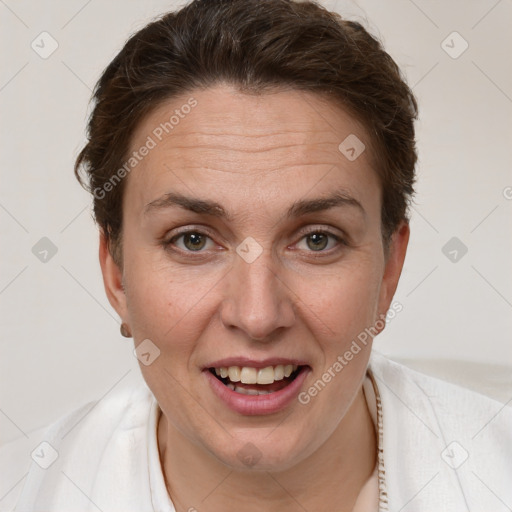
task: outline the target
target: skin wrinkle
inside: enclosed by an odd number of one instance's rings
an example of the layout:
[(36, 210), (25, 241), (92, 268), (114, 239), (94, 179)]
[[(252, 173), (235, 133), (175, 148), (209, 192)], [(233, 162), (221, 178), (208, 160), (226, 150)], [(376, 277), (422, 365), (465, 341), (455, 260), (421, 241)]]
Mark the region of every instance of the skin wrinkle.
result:
[[(297, 147), (303, 148), (302, 144), (276, 145), (273, 147), (264, 148), (262, 149), (234, 148), (227, 145), (224, 146), (216, 144), (215, 146), (215, 150), (224, 149), (229, 149), (231, 152), (247, 154), (254, 154), (263, 153), (275, 151), (277, 148), (282, 149), (287, 149)], [(173, 149), (186, 149), (192, 147), (196, 150), (206, 148), (211, 150), (211, 145), (191, 145), (189, 146), (173, 146)], [(244, 138), (249, 138), (245, 135), (243, 135)]]
[[(234, 512), (242, 501), (246, 511), (295, 512), (299, 504), (310, 512), (327, 510), (350, 511), (360, 489), (376, 467), (376, 434), (361, 388), (371, 349), (371, 342), (306, 407), (296, 401), (282, 411), (270, 415), (246, 417), (228, 409), (209, 388), (202, 370), (217, 359), (229, 356), (298, 358), (307, 361), (311, 368), (303, 389), (312, 385), (350, 345), (353, 339), (388, 309), (400, 275), (408, 239), (408, 226), (403, 223), (394, 235), (389, 257), (385, 259), (381, 229), (381, 194), (379, 180), (365, 153), (351, 163), (338, 151), (338, 143), (354, 130), (364, 138), (357, 123), (345, 112), (309, 95), (306, 104), (303, 95), (290, 91), (256, 97), (245, 95), (223, 85), (206, 90), (192, 92), (199, 106), (145, 157), (127, 178), (123, 201), (123, 268), (116, 265), (108, 251), (105, 237), (101, 239), (100, 257), (107, 295), (113, 306), (132, 331), (136, 345), (146, 338), (158, 346), (161, 355), (149, 366), (141, 365), (142, 374), (163, 410), (158, 426), (158, 442), (163, 471), (178, 512), (193, 506), (201, 510), (197, 497), (209, 496), (203, 504), (209, 512)], [(149, 216), (143, 214), (144, 206), (171, 191), (216, 201), (235, 215), (233, 223), (172, 207)], [(350, 207), (289, 219), (283, 214), (294, 201), (322, 197), (341, 187), (362, 204), (366, 218)], [(346, 232), (349, 244), (315, 260), (301, 229), (314, 226), (319, 231)], [(212, 235), (202, 259), (163, 245), (173, 233), (185, 227)], [(273, 150), (252, 152), (252, 139), (243, 135), (221, 145), (222, 135), (243, 124), (245, 133), (259, 133), (261, 126), (275, 126), (283, 135)], [(176, 97), (142, 120), (133, 139), (133, 149), (141, 146), (149, 130), (184, 100)], [(264, 248), (260, 256), (249, 265), (234, 250), (249, 235)], [(250, 442), (262, 453), (259, 462), (249, 470), (236, 455)], [(208, 155), (194, 144), (205, 127), (220, 134)], [(190, 144), (175, 146), (176, 134), (193, 134)], [(301, 143), (294, 134), (298, 122), (302, 124)], [(225, 172), (207, 171), (212, 161)], [(237, 158), (217, 159), (234, 150)], [(325, 159), (337, 169), (326, 173)], [(264, 167), (281, 171), (256, 172)], [(237, 151), (245, 141), (248, 151)]]
[[(180, 170), (187, 170), (191, 169), (196, 170), (205, 170), (230, 174), (244, 174), (244, 171), (236, 172), (238, 171), (231, 171), (223, 169), (217, 169), (212, 167), (202, 166), (180, 166)], [(300, 167), (302, 168), (306, 167), (313, 166), (317, 167), (317, 164), (310, 163), (312, 164), (303, 164), (299, 166), (291, 166), (278, 167), (269, 169), (265, 169), (262, 173), (267, 174), (272, 174), (273, 172), (284, 171), (288, 170), (292, 172), (296, 167)], [(327, 162), (318, 162), (318, 165), (331, 165)], [(251, 169), (256, 174), (257, 170)]]
[[(230, 165), (237, 162), (240, 159), (236, 153), (244, 155), (271, 153), (270, 159), (277, 159), (279, 156), (279, 152), (276, 156), (276, 149), (282, 149), (299, 148), (303, 151), (309, 145), (301, 144), (291, 144), (284, 146), (278, 146), (257, 150), (248, 150), (234, 149), (229, 151), (235, 153), (230, 160), (223, 154), (224, 159), (219, 158), (218, 150), (224, 150), (228, 148), (228, 146), (221, 146), (215, 145), (215, 149), (209, 146), (203, 145), (192, 144), (185, 146), (173, 146), (173, 150), (186, 149), (193, 148), (198, 154), (198, 156), (203, 157), (207, 160), (211, 159), (210, 155), (215, 156), (216, 164), (226, 164)], [(286, 166), (282, 166), (285, 168), (289, 167), (290, 169), (296, 166), (300, 166), (311, 165), (306, 162), (301, 162), (296, 164), (289, 164)], [(269, 173), (268, 164), (264, 163), (265, 167), (264, 168), (266, 173)], [(325, 165), (333, 165), (334, 162), (325, 162)], [(319, 148), (319, 144), (315, 144), (314, 146), (317, 151)], [(332, 147), (332, 143), (325, 144), (329, 147)], [(198, 151), (204, 148), (206, 148), (205, 152)], [(321, 162), (316, 162), (312, 165), (317, 165)], [(339, 167), (339, 162), (336, 163)]]

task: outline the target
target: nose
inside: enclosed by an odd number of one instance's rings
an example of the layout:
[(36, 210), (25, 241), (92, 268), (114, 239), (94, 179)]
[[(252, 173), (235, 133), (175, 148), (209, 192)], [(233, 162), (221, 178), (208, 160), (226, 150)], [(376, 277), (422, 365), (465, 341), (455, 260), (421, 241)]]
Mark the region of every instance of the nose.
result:
[(293, 298), (293, 291), (286, 285), (284, 276), (279, 274), (279, 269), (269, 259), (264, 251), (255, 261), (248, 263), (241, 258), (237, 257), (233, 267), (227, 276), (228, 282), (226, 293), (221, 309), (221, 318), (225, 327), (230, 329), (239, 328), (249, 339), (261, 342), (269, 342), (275, 339), (276, 334), (286, 328), (292, 326), (295, 320), (295, 314)]

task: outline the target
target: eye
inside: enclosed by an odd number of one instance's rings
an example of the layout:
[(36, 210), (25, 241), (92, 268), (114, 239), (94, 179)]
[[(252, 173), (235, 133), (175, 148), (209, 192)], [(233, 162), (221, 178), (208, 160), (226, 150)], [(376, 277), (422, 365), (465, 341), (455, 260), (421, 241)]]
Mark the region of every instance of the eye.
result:
[[(163, 244), (167, 247), (173, 246), (181, 251), (190, 253), (193, 252), (197, 253), (204, 252), (203, 249), (209, 250), (215, 245), (212, 239), (207, 234), (197, 230), (188, 230), (175, 235)], [(301, 250), (305, 250), (309, 252), (328, 252), (340, 245), (346, 245), (343, 239), (339, 236), (325, 230), (314, 229), (304, 234), (297, 246)], [(301, 247), (301, 243), (306, 245)]]
[[(180, 250), (187, 252), (199, 252), (206, 246), (208, 241), (213, 242), (208, 235), (198, 231), (190, 230), (176, 235), (166, 242), (166, 246), (172, 245), (176, 245)], [(182, 238), (182, 245), (176, 242)]]
[[(331, 249), (337, 245), (344, 243), (341, 237), (332, 233), (328, 231), (322, 230), (316, 230), (308, 232), (301, 240), (305, 240), (306, 249), (315, 252), (327, 252)], [(330, 239), (335, 241), (330, 244)], [(304, 248), (302, 248), (298, 245), (299, 250)], [(329, 248), (326, 250), (327, 246)]]

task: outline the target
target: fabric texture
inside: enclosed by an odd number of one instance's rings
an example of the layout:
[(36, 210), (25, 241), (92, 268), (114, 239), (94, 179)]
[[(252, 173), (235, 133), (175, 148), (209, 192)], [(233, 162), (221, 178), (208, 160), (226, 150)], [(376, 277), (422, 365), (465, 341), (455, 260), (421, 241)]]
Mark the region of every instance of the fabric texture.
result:
[[(378, 464), (364, 491), (372, 508), (367, 511), (438, 512), (506, 512), (512, 505), (512, 408), (477, 393), (427, 376), (394, 362), (374, 351), (370, 360), (368, 375), (372, 385), (365, 381), (364, 390), (379, 436)], [(154, 397), (145, 384), (125, 393), (113, 393), (104, 399), (84, 406), (68, 414), (49, 427), (43, 436), (47, 444), (41, 448), (42, 460), (50, 461), (54, 449), (59, 455), (46, 470), (33, 461), (16, 507), (15, 512), (131, 512), (175, 512), (167, 493), (158, 455), (156, 428), (160, 410)]]
[[(377, 461), (374, 470), (370, 477), (361, 489), (354, 506), (352, 512), (378, 512), (381, 506), (388, 501), (386, 495), (380, 492), (379, 479), (381, 472), (382, 464), (381, 458), (377, 456)], [(363, 383), (363, 390), (366, 401), (374, 426), (377, 442), (378, 453), (380, 453), (382, 448), (382, 413), (381, 408), (377, 406), (380, 401), (380, 395), (372, 374), (368, 371)]]

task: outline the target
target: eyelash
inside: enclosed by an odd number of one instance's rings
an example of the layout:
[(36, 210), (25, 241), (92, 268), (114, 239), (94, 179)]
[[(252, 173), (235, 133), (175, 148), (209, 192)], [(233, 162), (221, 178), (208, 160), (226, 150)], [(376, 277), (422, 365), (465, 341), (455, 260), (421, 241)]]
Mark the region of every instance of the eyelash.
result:
[[(338, 246), (328, 250), (312, 251), (314, 250), (307, 251), (316, 257), (320, 257), (324, 255), (330, 255), (334, 252), (340, 249), (340, 246), (346, 246), (349, 244), (343, 238), (326, 229), (312, 228), (301, 233), (300, 241), (312, 234), (323, 234), (332, 238), (337, 242)], [(196, 234), (207, 237), (211, 240), (213, 240), (209, 233), (196, 229), (186, 229), (174, 235), (169, 239), (163, 241), (164, 248), (169, 249), (181, 237), (188, 234)], [(183, 252), (194, 257), (203, 257), (204, 250), (194, 251), (173, 248), (171, 249), (177, 252)]]

